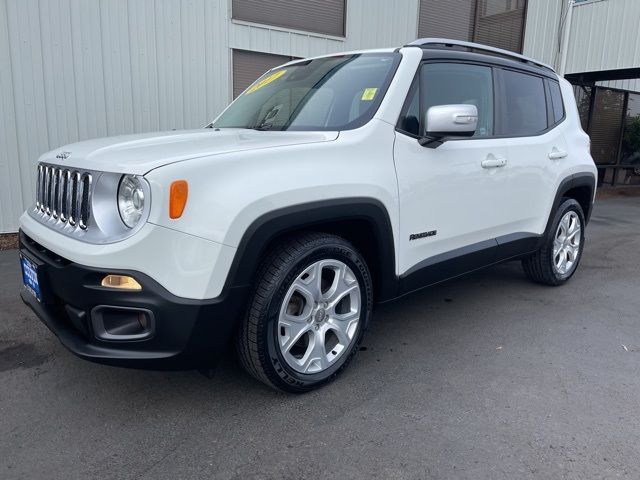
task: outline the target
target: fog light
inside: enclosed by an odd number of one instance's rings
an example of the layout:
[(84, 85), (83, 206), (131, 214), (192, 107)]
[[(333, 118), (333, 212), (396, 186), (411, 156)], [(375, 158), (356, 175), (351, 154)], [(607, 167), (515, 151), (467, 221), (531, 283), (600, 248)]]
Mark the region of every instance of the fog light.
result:
[(91, 312), (90, 318), (94, 334), (98, 339), (108, 341), (136, 341), (145, 340), (154, 336), (155, 326), (155, 320), (152, 312), (146, 309), (139, 308), (101, 305), (94, 308)]
[(106, 275), (100, 284), (104, 287), (123, 290), (136, 291), (141, 291), (142, 287), (135, 279), (129, 276), (119, 275)]

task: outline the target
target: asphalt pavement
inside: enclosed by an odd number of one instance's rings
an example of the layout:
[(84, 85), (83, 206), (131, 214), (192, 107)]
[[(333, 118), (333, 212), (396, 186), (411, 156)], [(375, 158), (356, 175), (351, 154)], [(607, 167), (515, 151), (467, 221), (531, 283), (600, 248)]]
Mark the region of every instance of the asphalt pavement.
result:
[(121, 369), (88, 363), (71, 355), (19, 300), (20, 275), (16, 250), (0, 252), (0, 479), (117, 479), (121, 478), (298, 479), (417, 479), (640, 478), (640, 198), (616, 198), (599, 202), (589, 226), (582, 265), (570, 283), (557, 289), (528, 283), (518, 263), (505, 264), (422, 291), (375, 309), (373, 324), (352, 364), (337, 381), (318, 391), (296, 396), (274, 392), (247, 376), (232, 357), (222, 362), (213, 380), (194, 372), (155, 372)]

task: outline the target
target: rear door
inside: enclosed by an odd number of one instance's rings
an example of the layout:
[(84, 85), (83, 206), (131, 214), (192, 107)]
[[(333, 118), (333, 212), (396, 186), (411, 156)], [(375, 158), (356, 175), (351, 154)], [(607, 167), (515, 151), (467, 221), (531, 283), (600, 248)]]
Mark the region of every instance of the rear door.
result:
[(501, 186), (500, 213), (504, 221), (496, 233), (497, 240), (506, 247), (500, 251), (500, 258), (505, 258), (536, 246), (536, 236), (545, 231), (548, 215), (548, 207), (554, 198), (558, 178), (564, 168), (563, 161), (567, 155), (567, 145), (560, 125), (564, 117), (564, 109), (557, 81), (532, 73), (496, 67), (498, 91), (496, 134), (500, 136), (507, 151), (508, 162), (502, 170), (504, 182)]

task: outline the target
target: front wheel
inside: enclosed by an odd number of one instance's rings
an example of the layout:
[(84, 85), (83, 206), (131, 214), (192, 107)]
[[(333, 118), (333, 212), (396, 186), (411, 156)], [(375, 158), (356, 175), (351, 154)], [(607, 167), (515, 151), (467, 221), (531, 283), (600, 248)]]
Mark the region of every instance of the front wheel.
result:
[(336, 377), (345, 367), (356, 351), (372, 309), (372, 287), (370, 275), (364, 259), (350, 243), (337, 236), (318, 233), (307, 233), (290, 238), (268, 255), (259, 273), (247, 313), (238, 332), (237, 347), (241, 363), (253, 376), (270, 386), (290, 392), (304, 392), (318, 387)]
[(585, 220), (582, 208), (576, 200), (567, 198), (563, 200), (555, 213), (550, 228), (542, 246), (537, 252), (526, 258), (522, 262), (525, 273), (528, 278), (538, 283), (555, 286), (564, 284), (573, 276), (580, 262), (584, 245), (584, 234)]

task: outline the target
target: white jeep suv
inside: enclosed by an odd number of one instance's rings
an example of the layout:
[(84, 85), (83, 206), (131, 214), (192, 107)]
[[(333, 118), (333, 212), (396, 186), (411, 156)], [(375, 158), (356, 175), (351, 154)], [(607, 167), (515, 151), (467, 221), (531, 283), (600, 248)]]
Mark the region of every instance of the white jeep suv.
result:
[(36, 203), (21, 216), (20, 252), (25, 286), (20, 295), (67, 348), (82, 358), (114, 365), (148, 368), (210, 368), (233, 338), (243, 366), (258, 379), (271, 386), (291, 392), (306, 392), (334, 378), (356, 353), (375, 303), (387, 301), (412, 291), (499, 262), (520, 259), (529, 279), (549, 285), (561, 285), (575, 273), (584, 247), (584, 233), (595, 195), (596, 170), (589, 151), (589, 139), (582, 130), (571, 86), (547, 66), (523, 56), (475, 44), (425, 38), (401, 48), (353, 52), (290, 62), (269, 72), (255, 82), (206, 128), (95, 139), (59, 148), (39, 158)]

